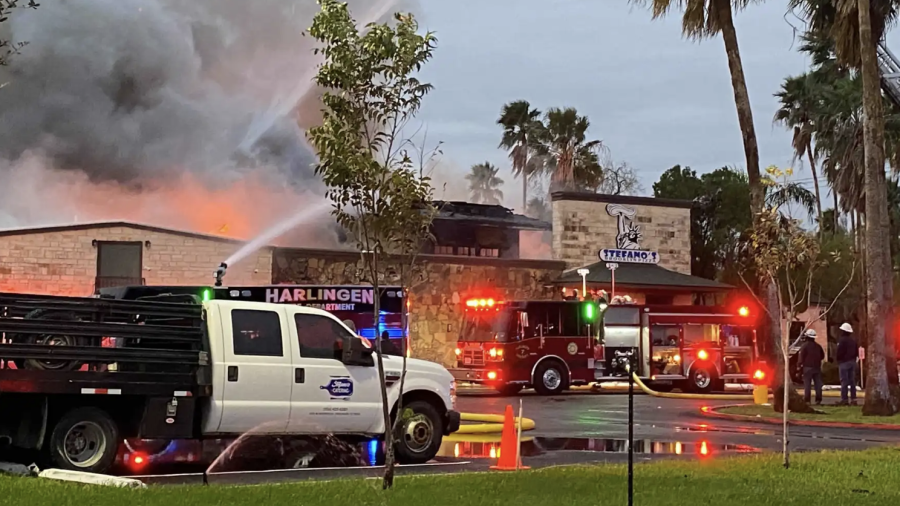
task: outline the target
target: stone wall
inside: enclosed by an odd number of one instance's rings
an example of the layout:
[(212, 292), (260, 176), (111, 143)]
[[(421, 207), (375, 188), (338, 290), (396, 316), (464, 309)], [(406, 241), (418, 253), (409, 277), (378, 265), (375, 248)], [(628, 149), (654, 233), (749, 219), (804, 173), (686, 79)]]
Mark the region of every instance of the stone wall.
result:
[[(143, 276), (146, 284), (166, 284), (175, 285), (212, 284), (214, 270), (224, 260), (238, 249), (242, 243), (228, 239), (126, 223), (106, 223), (4, 231), (0, 232), (0, 291), (37, 293), (59, 295), (87, 296), (93, 293), (97, 271), (97, 248), (93, 241), (132, 241), (144, 243), (142, 260)], [(272, 248), (264, 248), (228, 269), (228, 279), (233, 284), (264, 285), (271, 282)]]
[[(450, 256), (421, 255), (415, 283), (410, 290), (410, 328), (413, 356), (442, 363), (448, 367), (455, 363), (454, 349), (459, 335), (463, 314), (464, 302), (467, 298), (484, 296), (499, 299), (553, 299), (557, 292), (549, 284), (561, 274), (564, 266), (562, 262), (550, 261), (492, 259)], [(367, 284), (358, 253), (281, 248), (274, 250), (273, 284)], [(387, 284), (400, 284), (394, 268), (387, 266), (388, 273), (381, 282)]]
[(617, 248), (618, 218), (609, 214), (607, 204), (620, 204), (635, 211), (634, 218), (625, 222), (640, 228), (640, 249), (659, 252), (661, 266), (681, 273), (690, 274), (690, 250), (691, 202), (676, 200), (580, 193), (557, 192), (552, 195), (553, 229), (552, 247), (554, 258), (565, 262), (569, 268), (577, 267), (597, 262), (600, 249)]

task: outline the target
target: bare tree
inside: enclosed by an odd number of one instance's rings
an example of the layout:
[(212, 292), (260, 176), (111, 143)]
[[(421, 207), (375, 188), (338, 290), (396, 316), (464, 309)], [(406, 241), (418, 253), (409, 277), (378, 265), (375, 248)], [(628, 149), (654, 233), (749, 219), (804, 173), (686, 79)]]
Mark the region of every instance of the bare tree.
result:
[[(817, 235), (803, 228), (801, 222), (786, 214), (781, 206), (769, 204), (764, 210), (756, 215), (750, 237), (750, 251), (757, 273), (774, 287), (779, 311), (774, 317), (789, 324), (781, 325), (780, 348), (785, 372), (782, 377), (782, 420), (783, 464), (786, 469), (790, 466), (789, 412), (794, 411), (816, 412), (805, 403), (791, 406), (790, 395), (793, 390), (789, 372), (790, 344), (791, 339), (789, 322), (793, 322), (803, 307), (808, 305), (812, 294), (812, 283), (818, 268), (838, 260), (833, 254), (831, 258), (822, 258), (820, 241)], [(777, 191), (790, 184), (786, 179), (792, 175), (792, 170), (782, 171), (775, 167), (769, 167), (763, 182)], [(821, 316), (827, 316), (854, 279), (852, 271), (847, 282)], [(808, 321), (801, 332), (806, 333), (810, 325)], [(766, 311), (770, 310), (765, 304), (761, 304)]]
[(603, 173), (602, 179), (597, 191), (599, 193), (613, 195), (637, 195), (643, 193), (644, 189), (636, 170), (626, 162), (619, 162), (613, 161), (611, 157), (605, 157), (602, 163)]

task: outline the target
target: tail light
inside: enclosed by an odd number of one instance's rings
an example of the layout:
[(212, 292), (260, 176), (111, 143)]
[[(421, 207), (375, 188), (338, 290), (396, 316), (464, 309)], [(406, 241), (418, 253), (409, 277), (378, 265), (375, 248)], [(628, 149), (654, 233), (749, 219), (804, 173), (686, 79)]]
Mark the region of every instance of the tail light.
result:
[(141, 452), (136, 452), (131, 454), (127, 460), (127, 462), (132, 470), (137, 471), (144, 468), (148, 463), (149, 459), (147, 455)]
[(497, 374), (495, 371), (489, 371), (487, 374), (487, 379), (490, 380), (496, 380), (498, 375)]
[(760, 369), (759, 369), (757, 370), (756, 370), (753, 376), (754, 380), (760, 381), (764, 380), (766, 376), (765, 372)]
[(700, 349), (697, 354), (698, 359), (701, 360), (706, 360), (710, 357), (709, 356), (708, 352), (704, 349)]

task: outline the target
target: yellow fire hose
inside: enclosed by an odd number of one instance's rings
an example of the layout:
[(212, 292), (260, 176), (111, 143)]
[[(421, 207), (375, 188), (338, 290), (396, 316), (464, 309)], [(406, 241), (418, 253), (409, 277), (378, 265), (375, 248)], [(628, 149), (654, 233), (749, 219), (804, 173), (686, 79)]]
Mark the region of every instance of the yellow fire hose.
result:
[[(498, 434), (502, 433), (504, 423), (505, 419), (503, 415), (482, 414), (474, 413), (461, 413), (461, 420), (465, 422), (480, 422), (482, 423), (468, 424), (461, 425), (459, 430), (453, 434)], [(528, 431), (535, 429), (535, 422), (531, 419), (522, 417), (521, 426), (522, 431)], [(514, 418), (515, 423), (518, 425), (520, 419)]]
[[(500, 443), (502, 435), (498, 433), (492, 434), (467, 434), (453, 433), (443, 438), (444, 441), (457, 442), (480, 443)], [(533, 437), (527, 437), (523, 434), (522, 438), (522, 442), (527, 442), (533, 440)]]
[[(753, 394), (704, 394), (678, 393), (658, 392), (653, 390), (646, 386), (636, 374), (632, 374), (636, 383), (645, 394), (661, 398), (684, 399), (715, 400), (753, 400)], [(824, 397), (841, 397), (839, 392), (826, 391), (822, 393)], [(857, 397), (864, 397), (864, 392), (857, 391)], [(773, 396), (770, 392), (769, 397)]]

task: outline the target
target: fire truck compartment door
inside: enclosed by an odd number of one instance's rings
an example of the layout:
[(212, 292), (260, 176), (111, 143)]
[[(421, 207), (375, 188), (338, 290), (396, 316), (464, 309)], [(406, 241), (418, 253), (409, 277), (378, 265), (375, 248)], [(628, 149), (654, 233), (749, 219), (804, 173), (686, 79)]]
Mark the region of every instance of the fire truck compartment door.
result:
[(636, 347), (640, 347), (641, 327), (637, 326), (607, 326), (604, 330), (604, 346), (608, 348), (615, 347), (620, 347), (625, 348)]

